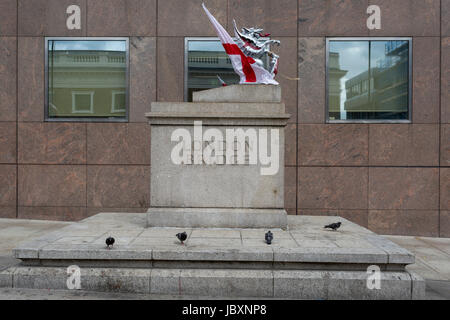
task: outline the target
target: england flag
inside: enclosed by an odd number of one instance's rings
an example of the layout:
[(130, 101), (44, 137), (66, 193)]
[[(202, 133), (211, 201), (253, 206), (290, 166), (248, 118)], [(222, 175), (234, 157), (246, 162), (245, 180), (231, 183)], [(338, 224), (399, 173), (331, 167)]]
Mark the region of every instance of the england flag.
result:
[(264, 68), (256, 64), (254, 59), (245, 55), (231, 37), (215, 18), (208, 10), (202, 2), (202, 6), (215, 29), (222, 44), (232, 63), (234, 70), (240, 77), (240, 84), (269, 84), (278, 85), (278, 82), (274, 80), (272, 75)]

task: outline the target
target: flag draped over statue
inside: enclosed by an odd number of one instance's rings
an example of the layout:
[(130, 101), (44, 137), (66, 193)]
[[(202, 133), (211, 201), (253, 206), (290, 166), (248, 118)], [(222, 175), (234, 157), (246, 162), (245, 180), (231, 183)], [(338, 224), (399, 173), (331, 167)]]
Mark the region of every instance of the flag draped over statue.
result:
[(256, 84), (271, 84), (278, 85), (278, 82), (274, 80), (272, 75), (267, 70), (255, 63), (254, 59), (245, 55), (227, 32), (209, 11), (204, 4), (202, 4), (203, 8), (214, 27), (221, 42), (232, 63), (234, 71), (240, 76), (240, 84), (247, 84), (251, 83)]

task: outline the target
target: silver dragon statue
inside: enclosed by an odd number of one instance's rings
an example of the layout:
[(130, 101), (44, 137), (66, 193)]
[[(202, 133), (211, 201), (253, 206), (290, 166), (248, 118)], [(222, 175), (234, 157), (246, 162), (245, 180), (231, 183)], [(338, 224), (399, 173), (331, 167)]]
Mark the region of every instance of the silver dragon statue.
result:
[(268, 56), (270, 59), (268, 70), (272, 76), (276, 75), (278, 71), (278, 62), (279, 56), (272, 52), (269, 47), (271, 43), (275, 44), (280, 45), (280, 40), (263, 40), (262, 38), (270, 36), (270, 34), (262, 34), (263, 29), (259, 28), (242, 28), (241, 33), (237, 28), (235, 20), (233, 20), (234, 28), (235, 35), (237, 44), (244, 54), (254, 59), (257, 64), (264, 68), (264, 64), (262, 60), (264, 57)]

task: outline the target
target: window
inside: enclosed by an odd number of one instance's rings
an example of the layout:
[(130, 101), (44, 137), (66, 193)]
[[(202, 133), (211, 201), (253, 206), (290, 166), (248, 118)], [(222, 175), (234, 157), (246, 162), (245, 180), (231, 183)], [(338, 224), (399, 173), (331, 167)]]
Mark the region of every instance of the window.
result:
[(46, 121), (127, 121), (128, 109), (128, 38), (46, 38)]
[[(185, 38), (185, 90), (184, 95), (185, 101), (192, 101), (192, 92), (199, 91), (219, 87), (222, 85), (217, 76), (219, 76), (227, 85), (239, 83), (239, 76), (235, 73), (230, 60), (218, 38), (206, 38)], [(263, 60), (266, 68), (268, 64), (267, 59)]]
[(328, 121), (365, 121), (384, 122), (389, 121), (408, 122), (411, 117), (411, 48), (412, 42), (411, 38), (371, 38), (367, 39), (355, 38), (328, 38), (327, 43), (327, 103)]
[(72, 113), (93, 113), (93, 109), (94, 100), (93, 102), (94, 95), (94, 91), (72, 91)]
[(126, 99), (126, 95), (124, 91), (113, 91), (112, 94), (112, 100), (111, 109), (111, 113), (120, 113), (125, 112), (125, 110), (126, 102), (125, 104)]

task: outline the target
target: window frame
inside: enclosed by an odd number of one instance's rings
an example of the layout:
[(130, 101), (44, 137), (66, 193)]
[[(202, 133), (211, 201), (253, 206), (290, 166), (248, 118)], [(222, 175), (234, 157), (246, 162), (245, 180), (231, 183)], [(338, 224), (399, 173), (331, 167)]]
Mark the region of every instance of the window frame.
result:
[(217, 37), (185, 37), (184, 40), (184, 58), (183, 62), (184, 66), (183, 71), (184, 69), (184, 76), (183, 101), (186, 102), (188, 101), (188, 71), (189, 62), (188, 64), (189, 48), (189, 41), (219, 41), (221, 40)]
[[(129, 117), (130, 101), (129, 97), (130, 91), (130, 64), (129, 59), (130, 59), (129, 37), (44, 37), (45, 45), (45, 60), (44, 65), (45, 81), (45, 92), (44, 121), (47, 122), (129, 122)], [(125, 88), (125, 117), (93, 117), (87, 116), (55, 117), (49, 117), (49, 71), (48, 69), (49, 65), (48, 61), (49, 55), (49, 41), (53, 40), (58, 41), (58, 40), (65, 41), (125, 41), (126, 50), (125, 53), (126, 66), (125, 73), (125, 79), (126, 83)]]
[[(94, 96), (95, 92), (93, 91), (72, 91), (74, 90), (71, 91), (72, 97), (72, 112), (73, 114), (80, 113), (94, 113), (93, 109), (94, 105)], [(89, 97), (90, 103), (89, 110), (76, 110), (76, 95), (89, 95)]]
[(119, 113), (125, 111), (126, 113), (126, 107), (125, 105), (125, 109), (117, 109), (116, 111), (115, 107), (116, 95), (123, 94), (127, 95), (126, 94), (126, 92), (122, 90), (112, 90), (111, 113)]
[[(413, 37), (327, 37), (325, 47), (325, 97), (325, 123), (412, 123), (412, 114), (413, 110), (412, 103), (412, 84), (413, 56), (412, 52), (413, 46)], [(329, 118), (329, 87), (328, 83), (329, 57), (330, 41), (397, 41), (408, 41), (409, 45), (408, 50), (409, 50), (408, 55), (409, 62), (408, 69), (408, 119), (373, 119), (369, 120), (365, 119), (357, 120), (359, 119), (331, 120)]]

